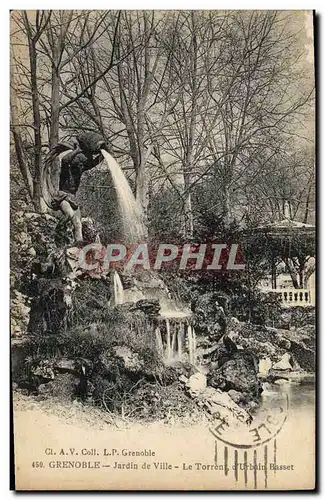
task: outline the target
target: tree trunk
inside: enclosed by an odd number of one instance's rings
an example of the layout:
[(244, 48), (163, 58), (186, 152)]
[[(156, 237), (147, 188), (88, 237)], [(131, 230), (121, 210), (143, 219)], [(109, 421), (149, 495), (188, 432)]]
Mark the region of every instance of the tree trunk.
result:
[(308, 221), (309, 211), (310, 198), (311, 192), (311, 185), (310, 183), (308, 190), (307, 198), (306, 203), (305, 212), (303, 221), (306, 225)]
[[(55, 60), (52, 64), (52, 78), (51, 101), (51, 114), (50, 133), (50, 137), (49, 144), (50, 148), (54, 147), (59, 141), (59, 125), (60, 107), (59, 109), (60, 101), (60, 90), (59, 69), (58, 65)], [(51, 177), (52, 181), (54, 187), (58, 187), (59, 183), (60, 167), (60, 162), (57, 157), (52, 163), (51, 173)]]
[(224, 222), (226, 227), (230, 226), (231, 218), (231, 207), (230, 192), (228, 184), (224, 184), (224, 190), (223, 197), (224, 195), (223, 202)]
[(184, 194), (185, 197), (184, 202), (184, 223), (183, 230), (185, 238), (192, 238), (193, 236), (194, 225), (193, 223), (192, 200), (190, 188), (191, 180), (189, 172), (184, 171)]
[(26, 186), (29, 195), (32, 201), (33, 199), (33, 179), (31, 173), (27, 164), (25, 160), (24, 155), (21, 133), (20, 126), (19, 117), (19, 113), (17, 100), (17, 96), (15, 91), (14, 72), (11, 65), (11, 91), (10, 100), (11, 118), (12, 132), (14, 140), (16, 154), (19, 168)]
[(276, 262), (274, 256), (272, 256), (271, 265), (271, 283), (272, 289), (276, 289), (277, 287), (277, 283)]
[(142, 220), (145, 232), (144, 236), (148, 236), (148, 216), (149, 194), (149, 187), (145, 163), (141, 163), (137, 170), (136, 183), (136, 199), (141, 209), (142, 213)]
[(316, 271), (315, 264), (314, 262), (307, 264), (307, 268), (305, 270), (304, 275), (304, 279), (303, 288), (308, 288), (308, 283), (309, 279), (314, 272)]
[(304, 258), (298, 258), (299, 264), (299, 286), (300, 288), (304, 288), (304, 282), (305, 278), (304, 277), (305, 273), (305, 269), (306, 259)]
[(292, 263), (291, 259), (288, 258), (284, 260), (292, 280), (293, 285), (295, 289), (299, 289), (298, 276), (298, 274), (293, 263)]
[(33, 109), (34, 133), (34, 165), (33, 196), (33, 202), (36, 210), (41, 210), (41, 167), (42, 169), (41, 150), (42, 145), (41, 140), (41, 127), (40, 110), (37, 75), (37, 53), (35, 43), (33, 39), (29, 39), (29, 54), (31, 77), (32, 105)]

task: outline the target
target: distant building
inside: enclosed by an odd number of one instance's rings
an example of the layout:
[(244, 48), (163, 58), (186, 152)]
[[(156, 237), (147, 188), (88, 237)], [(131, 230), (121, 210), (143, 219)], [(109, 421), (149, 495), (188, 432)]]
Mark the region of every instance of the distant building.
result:
[[(315, 226), (296, 221), (290, 219), (288, 203), (286, 201), (284, 217), (282, 220), (258, 227), (257, 231), (265, 234), (266, 238), (270, 245), (272, 254), (270, 275), (260, 283), (260, 289), (266, 292), (270, 291), (278, 293), (283, 307), (311, 306), (315, 306), (316, 302), (315, 293), (315, 270), (316, 266), (315, 255)], [(293, 260), (297, 263), (295, 268), (292, 264)]]

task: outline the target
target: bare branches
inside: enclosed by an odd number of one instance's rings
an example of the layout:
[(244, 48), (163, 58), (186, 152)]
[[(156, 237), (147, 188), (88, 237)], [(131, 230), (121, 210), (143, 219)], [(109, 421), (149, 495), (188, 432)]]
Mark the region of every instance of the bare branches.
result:
[[(306, 220), (310, 218), (313, 201), (312, 167), (303, 175), (304, 185), (299, 187), (293, 175), (283, 176), (283, 171), (290, 167), (293, 173), (298, 167), (291, 154), (301, 144), (314, 143), (304, 128), (313, 98), (313, 85), (304, 74), (304, 49), (299, 42), (298, 22), (291, 26), (290, 17), (299, 15), (270, 11), (59, 11), (13, 12), (15, 83), (16, 99), (19, 105), (20, 124), (12, 123), (12, 129), (18, 163), (22, 165), (27, 150), (24, 142), (27, 138), (33, 149), (33, 174), (41, 169), (41, 153), (44, 146), (56, 144), (62, 133), (75, 134), (78, 129), (100, 130), (112, 150), (132, 175), (137, 196), (146, 213), (150, 195), (165, 186), (174, 196), (188, 227), (183, 229), (188, 236), (193, 232), (197, 199), (193, 194), (212, 179), (218, 179), (216, 192), (211, 198), (210, 207), (218, 206), (230, 220), (245, 203), (259, 203), (265, 208), (266, 216), (280, 216), (281, 198), (291, 197), (292, 214)], [(30, 186), (32, 177), (23, 168), (24, 182)]]
[(117, 18), (115, 26), (112, 44), (111, 54), (109, 63), (105, 69), (99, 74), (85, 87), (79, 92), (78, 92), (76, 96), (72, 97), (67, 101), (60, 106), (60, 111), (69, 106), (85, 95), (87, 91), (93, 87), (98, 82), (103, 79), (112, 68), (120, 63), (130, 54), (126, 54), (121, 60), (113, 62), (115, 57), (117, 48), (117, 36), (120, 20), (120, 13), (119, 11)]

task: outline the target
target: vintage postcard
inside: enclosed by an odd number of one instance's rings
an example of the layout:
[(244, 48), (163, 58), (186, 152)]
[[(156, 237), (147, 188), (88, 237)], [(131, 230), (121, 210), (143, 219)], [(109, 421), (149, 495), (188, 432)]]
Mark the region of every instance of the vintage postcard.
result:
[(14, 10), (10, 12), (11, 45), (10, 50), (11, 299), (11, 349), (13, 469), (16, 490), (156, 490), (232, 491), (314, 490), (316, 481), (315, 364), (316, 336), (315, 306), (316, 230), (314, 12), (305, 10)]

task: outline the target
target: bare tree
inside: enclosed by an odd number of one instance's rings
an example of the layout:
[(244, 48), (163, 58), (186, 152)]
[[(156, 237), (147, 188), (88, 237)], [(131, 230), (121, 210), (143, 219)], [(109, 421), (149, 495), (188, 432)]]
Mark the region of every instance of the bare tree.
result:
[[(167, 31), (173, 41), (176, 25), (171, 25), (171, 19), (175, 17), (174, 13), (163, 13), (132, 11), (124, 11), (121, 16), (116, 42), (116, 52), (119, 63), (114, 70), (102, 77), (97, 86), (92, 85), (88, 95), (76, 102), (74, 107), (69, 109), (71, 120), (79, 124), (85, 114), (91, 121), (91, 125), (100, 129), (110, 144), (112, 152), (121, 158), (134, 172), (136, 197), (142, 209), (145, 225), (147, 225), (150, 180), (151, 174), (148, 170), (148, 161), (154, 151), (156, 138), (159, 134), (174, 106), (162, 101), (161, 88), (172, 90), (172, 79), (168, 70), (173, 49), (173, 43), (166, 49), (163, 43)], [(107, 53), (105, 39), (98, 44), (89, 48), (87, 58), (83, 61), (77, 61), (80, 65), (78, 73), (79, 81), (91, 79), (91, 75), (102, 74), (107, 64)]]
[[(293, 57), (300, 57), (293, 53), (294, 38), (291, 33), (286, 32), (286, 20), (283, 15), (276, 12), (235, 12), (229, 16), (226, 27), (229, 40), (228, 54), (224, 54), (228, 60), (224, 70), (213, 76), (210, 83), (209, 92), (216, 105), (222, 119), (222, 124), (218, 132), (211, 135), (210, 145), (221, 180), (224, 199), (224, 212), (229, 222), (232, 210), (232, 194), (238, 185), (252, 180), (260, 174), (253, 167), (260, 169), (261, 164), (267, 164), (283, 147), (284, 137), (292, 132), (295, 123), (311, 98), (312, 90), (290, 92), (290, 77), (293, 82)], [(218, 161), (221, 152), (224, 159)], [(279, 54), (281, 54), (281, 63), (279, 63)], [(236, 45), (236, 51), (232, 50)], [(225, 89), (224, 93), (219, 91)]]
[[(108, 29), (108, 25), (103, 26), (108, 12), (99, 11), (94, 13), (90, 11), (14, 11), (12, 15), (13, 31), (12, 77), (11, 81), (12, 95), (12, 122), (16, 122), (12, 127), (16, 153), (22, 174), (37, 209), (46, 209), (42, 203), (42, 150), (44, 146), (52, 148), (60, 139), (60, 117), (64, 109), (68, 107), (79, 99), (116, 64), (115, 57), (115, 43), (119, 18), (118, 12), (114, 17), (112, 44), (110, 52), (110, 63), (102, 74), (98, 75), (84, 87), (75, 89), (76, 75), (72, 74), (73, 62), (82, 54)], [(28, 147), (34, 150), (33, 166), (28, 164), (23, 138), (26, 134), (26, 128), (33, 129), (33, 137), (29, 136)], [(58, 165), (53, 164), (53, 184), (58, 185)], [(26, 124), (17, 123), (19, 100), (21, 107), (19, 114), (26, 116)], [(33, 191), (29, 188), (33, 177)], [(26, 50), (28, 54), (28, 64), (26, 65)], [(61, 92), (64, 86), (65, 93)]]
[[(312, 89), (301, 84), (304, 80), (297, 50), (297, 34), (288, 30), (290, 13), (251, 11), (182, 11), (178, 12), (136, 11), (52, 11), (23, 12), (17, 11), (12, 14), (13, 22), (12, 89), (12, 125), (14, 148), (24, 182), (35, 204), (39, 206), (43, 148), (52, 146), (65, 134), (72, 135), (81, 130), (98, 130), (105, 136), (113, 154), (118, 157), (135, 188), (136, 196), (143, 209), (144, 221), (147, 226), (150, 195), (165, 185), (171, 189), (183, 220), (183, 233), (191, 238), (195, 229), (196, 209), (193, 205), (193, 191), (213, 178), (218, 188), (208, 197), (207, 210), (222, 212), (227, 223), (239, 212), (247, 211), (245, 205), (262, 207), (266, 217), (280, 217), (285, 199), (289, 201), (293, 216), (308, 220), (312, 211), (313, 199), (313, 165), (304, 173), (304, 184), (292, 182), (302, 159), (290, 154), (297, 148), (297, 129), (311, 99)], [(55, 182), (58, 172), (54, 168), (53, 177)]]

